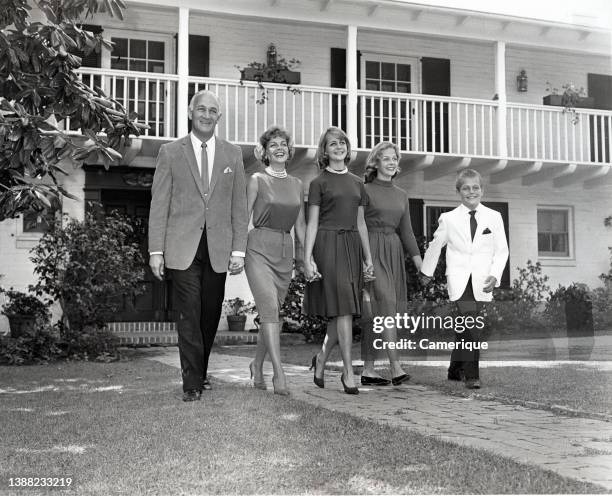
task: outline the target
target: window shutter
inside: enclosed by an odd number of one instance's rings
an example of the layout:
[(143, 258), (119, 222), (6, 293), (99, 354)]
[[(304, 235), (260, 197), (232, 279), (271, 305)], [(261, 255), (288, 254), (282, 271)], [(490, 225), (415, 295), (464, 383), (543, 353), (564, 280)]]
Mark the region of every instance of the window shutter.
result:
[(196, 77), (209, 77), (209, 36), (193, 35), (189, 34), (189, 75)]

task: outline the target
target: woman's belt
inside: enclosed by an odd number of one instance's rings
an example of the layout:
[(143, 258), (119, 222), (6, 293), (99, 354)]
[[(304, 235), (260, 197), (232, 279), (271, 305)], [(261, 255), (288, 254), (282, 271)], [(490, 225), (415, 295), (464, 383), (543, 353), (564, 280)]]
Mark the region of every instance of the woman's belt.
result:
[(286, 244), (287, 238), (289, 238), (291, 246), (293, 250), (293, 240), (290, 231), (262, 226), (255, 226), (254, 229), (262, 230), (272, 232), (278, 233), (282, 235), (282, 258), (286, 258)]
[(319, 227), (318, 230), (325, 231), (335, 232), (338, 234), (342, 234), (352, 232), (357, 232), (357, 229), (351, 228), (344, 228), (324, 227)]
[(372, 232), (390, 234), (396, 233), (396, 229), (390, 226), (375, 226), (371, 227), (368, 227), (368, 232)]

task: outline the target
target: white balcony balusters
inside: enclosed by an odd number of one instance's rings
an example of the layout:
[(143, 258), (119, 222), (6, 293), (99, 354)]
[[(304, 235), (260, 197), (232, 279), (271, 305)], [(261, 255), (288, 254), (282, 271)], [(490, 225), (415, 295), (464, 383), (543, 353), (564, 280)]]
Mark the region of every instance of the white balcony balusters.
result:
[[(357, 143), (353, 144), (356, 150), (368, 150), (381, 140), (393, 140), (404, 152), (474, 157), (498, 158), (498, 125), (498, 101), (357, 90)], [(301, 85), (295, 86), (228, 79), (188, 77), (189, 96), (201, 89), (208, 89), (218, 94), (222, 102), (222, 119), (217, 129), (220, 136), (239, 144), (255, 144), (262, 131), (272, 124), (282, 125), (292, 133), (297, 147), (317, 147), (320, 133), (331, 124), (348, 129), (348, 90), (344, 89)], [(612, 112), (580, 109), (576, 111), (577, 122), (572, 123), (571, 115), (557, 107), (508, 103), (506, 118), (506, 141), (508, 158), (532, 161), (609, 163), (611, 159), (612, 125)], [(188, 106), (188, 101), (177, 102), (178, 75), (86, 68), (81, 68), (80, 73), (83, 81), (90, 87), (98, 86), (125, 106), (128, 111), (151, 127), (142, 134), (153, 139), (174, 139), (177, 133), (177, 105)]]

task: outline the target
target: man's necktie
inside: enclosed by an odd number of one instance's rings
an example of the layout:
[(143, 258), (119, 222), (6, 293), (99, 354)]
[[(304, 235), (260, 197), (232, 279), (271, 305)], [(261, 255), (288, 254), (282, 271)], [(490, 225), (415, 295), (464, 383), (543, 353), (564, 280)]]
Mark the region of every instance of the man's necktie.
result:
[(475, 218), (476, 210), (472, 210), (469, 212), (470, 218), (470, 224), (471, 238), (473, 241), (476, 232), (477, 226), (477, 222)]
[(201, 176), (203, 191), (206, 195), (209, 191), (209, 185), (208, 164), (207, 147), (206, 143), (202, 143), (201, 158)]

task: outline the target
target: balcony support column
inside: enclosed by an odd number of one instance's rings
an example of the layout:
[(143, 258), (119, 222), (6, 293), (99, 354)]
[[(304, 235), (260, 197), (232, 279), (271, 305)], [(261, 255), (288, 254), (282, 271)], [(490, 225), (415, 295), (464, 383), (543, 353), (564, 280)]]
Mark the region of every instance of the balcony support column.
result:
[(495, 71), (495, 90), (498, 97), (497, 118), (497, 155), (502, 158), (507, 158), (507, 106), (506, 83), (506, 74), (505, 55), (506, 43), (502, 41), (496, 41)]
[(189, 8), (183, 7), (179, 7), (179, 27), (177, 41), (177, 74), (179, 77), (177, 88), (177, 134), (180, 138), (188, 133), (188, 88), (189, 66)]
[(358, 144), (357, 126), (358, 118), (357, 109), (358, 97), (357, 92), (358, 88), (357, 71), (357, 26), (349, 25), (347, 31), (346, 71), (346, 86), (348, 90), (346, 113), (346, 117), (347, 127), (346, 132), (353, 148), (357, 148)]

